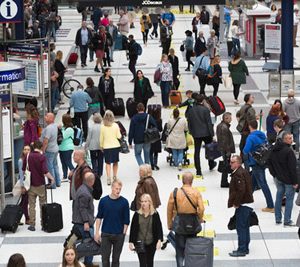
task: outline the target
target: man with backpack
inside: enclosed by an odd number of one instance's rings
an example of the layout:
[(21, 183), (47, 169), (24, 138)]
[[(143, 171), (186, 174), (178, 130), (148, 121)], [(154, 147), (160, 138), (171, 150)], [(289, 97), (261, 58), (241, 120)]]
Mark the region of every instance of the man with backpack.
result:
[(269, 212), (274, 213), (274, 204), (270, 190), (266, 180), (265, 173), (265, 166), (261, 166), (253, 157), (253, 153), (259, 149), (262, 145), (267, 143), (267, 139), (265, 134), (261, 131), (257, 130), (258, 124), (256, 120), (253, 120), (248, 122), (250, 133), (247, 138), (245, 146), (243, 150), (244, 157), (248, 166), (252, 168), (252, 175), (253, 191), (257, 190), (258, 186), (262, 189), (265, 199), (266, 199), (267, 207), (262, 209), (263, 212)]
[(128, 40), (129, 41), (128, 45), (128, 49), (129, 65), (128, 67), (132, 74), (133, 74), (133, 79), (129, 82), (134, 82), (136, 74), (136, 67), (135, 67), (138, 57), (138, 56), (142, 54), (142, 49), (140, 45), (134, 40), (134, 36), (133, 35), (129, 35)]
[(208, 70), (210, 66), (210, 60), (208, 56), (208, 52), (207, 48), (203, 48), (202, 54), (198, 56), (195, 61), (193, 69), (193, 78), (194, 80), (197, 75), (198, 77), (200, 88), (200, 94), (206, 95), (205, 94), (205, 89), (207, 78)]

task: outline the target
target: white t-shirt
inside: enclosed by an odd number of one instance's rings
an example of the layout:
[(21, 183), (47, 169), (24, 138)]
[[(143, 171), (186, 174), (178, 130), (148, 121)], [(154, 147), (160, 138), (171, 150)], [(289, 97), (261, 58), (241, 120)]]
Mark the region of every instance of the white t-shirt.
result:
[(238, 34), (239, 30), (238, 32), (238, 26), (234, 25), (231, 27), (231, 30), (232, 38), (240, 39), (239, 38)]

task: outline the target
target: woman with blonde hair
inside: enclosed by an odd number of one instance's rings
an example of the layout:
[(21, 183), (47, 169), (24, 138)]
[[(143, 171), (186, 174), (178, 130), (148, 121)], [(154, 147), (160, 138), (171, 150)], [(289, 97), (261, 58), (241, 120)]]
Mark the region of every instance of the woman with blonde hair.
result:
[(60, 50), (59, 49), (56, 53), (56, 58), (54, 64), (54, 69), (58, 74), (59, 75), (57, 79), (58, 83), (59, 92), (60, 94), (62, 90), (62, 86), (64, 79), (65, 71), (66, 73), (67, 69), (62, 62), (63, 56), (63, 52)]
[(219, 84), (222, 83), (222, 69), (220, 65), (220, 56), (215, 56), (211, 61), (211, 63), (208, 70), (207, 81), (207, 85), (212, 85), (214, 90), (213, 92), (213, 96), (217, 96), (218, 91), (219, 87)]
[(143, 38), (143, 42), (146, 47), (147, 45), (148, 39), (148, 35), (149, 31), (152, 26), (151, 20), (149, 15), (144, 11), (142, 11), (142, 16), (140, 18), (141, 30)]
[(106, 165), (107, 185), (111, 185), (111, 164), (113, 164), (113, 179), (117, 179), (117, 175), (119, 158), (120, 145), (119, 140), (121, 136), (120, 130), (118, 124), (114, 122), (114, 115), (112, 111), (106, 109), (103, 119), (103, 123), (100, 130), (100, 150), (104, 151), (104, 156)]
[(59, 266), (60, 267), (85, 267), (85, 265), (83, 263), (79, 262), (77, 258), (77, 254), (76, 249), (72, 246), (66, 246), (64, 249), (63, 253), (62, 262)]
[(129, 249), (133, 251), (134, 249), (137, 253), (139, 259), (140, 267), (153, 267), (153, 263), (155, 252), (161, 248), (161, 243), (163, 240), (163, 233), (162, 226), (159, 214), (154, 208), (151, 196), (148, 194), (143, 194), (140, 199), (141, 206), (139, 210), (135, 212), (133, 216), (130, 230), (129, 241)]
[(215, 30), (211, 30), (210, 32), (210, 36), (207, 41), (208, 57), (209, 55), (210, 59), (213, 59), (215, 57), (216, 53), (216, 48), (218, 45), (218, 38), (215, 33)]

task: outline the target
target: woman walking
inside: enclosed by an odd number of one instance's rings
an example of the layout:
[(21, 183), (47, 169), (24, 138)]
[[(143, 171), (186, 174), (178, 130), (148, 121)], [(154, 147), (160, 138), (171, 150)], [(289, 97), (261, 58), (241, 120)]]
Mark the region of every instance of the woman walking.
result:
[(248, 68), (247, 67), (245, 63), (241, 58), (241, 53), (237, 52), (233, 58), (229, 63), (229, 67), (228, 67), (230, 74), (231, 79), (232, 77), (233, 89), (234, 99), (234, 103), (238, 105), (239, 103), (238, 98), (240, 90), (241, 84), (246, 84), (246, 75), (249, 76)]
[(149, 31), (152, 26), (151, 20), (149, 15), (144, 12), (143, 10), (142, 15), (140, 19), (141, 29), (141, 30), (143, 38), (143, 42), (145, 46), (147, 46), (148, 38)]
[(62, 124), (61, 130), (63, 135), (63, 139), (61, 144), (59, 146), (59, 152), (63, 173), (63, 178), (64, 180), (68, 178), (68, 168), (70, 171), (74, 169), (74, 167), (72, 163), (72, 156), (74, 149), (74, 145), (73, 141), (74, 137), (74, 132), (72, 120), (71, 116), (69, 114), (65, 114), (62, 116), (62, 120), (63, 126)]
[(192, 30), (195, 35), (195, 39), (197, 39), (198, 33), (198, 28), (201, 24), (200, 16), (200, 12), (196, 12), (196, 16), (193, 18), (192, 23)]
[(172, 88), (175, 90), (177, 90), (179, 86), (180, 82), (179, 81), (179, 74), (180, 76), (179, 69), (179, 60), (177, 56), (175, 54), (175, 50), (172, 48), (170, 48), (168, 57), (169, 61), (172, 66), (173, 78), (173, 84)]
[(94, 69), (95, 72), (100, 72), (99, 68), (98, 67), (100, 63), (101, 71), (104, 72), (103, 64), (104, 52), (105, 47), (106, 39), (105, 27), (100, 25), (99, 30), (95, 35), (94, 39), (93, 40), (93, 44), (95, 49), (96, 55), (96, 65)]
[(186, 60), (188, 64), (187, 69), (186, 67), (185, 71), (190, 71), (190, 67), (191, 65), (194, 66), (194, 64), (191, 60), (191, 58), (193, 55), (194, 40), (192, 36), (192, 32), (188, 30), (186, 32), (185, 30), (186, 38), (184, 44), (186, 52)]
[(65, 71), (66, 73), (67, 69), (62, 62), (63, 56), (63, 52), (59, 50), (56, 54), (56, 58), (54, 64), (54, 69), (58, 74), (59, 75), (57, 79), (58, 83), (59, 93), (59, 101), (60, 99), (60, 94), (62, 90), (62, 86), (64, 79)]
[(134, 99), (136, 103), (143, 103), (145, 107), (145, 109), (147, 108), (147, 104), (149, 99), (154, 96), (154, 93), (151, 86), (149, 79), (145, 77), (142, 71), (140, 70), (138, 70), (136, 74), (137, 79), (135, 79), (134, 86)]
[(207, 78), (207, 85), (212, 85), (214, 90), (213, 92), (213, 96), (217, 96), (218, 91), (219, 87), (219, 84), (222, 83), (222, 69), (220, 65), (220, 56), (215, 56), (215, 58), (211, 60), (211, 63), (208, 71), (209, 71)]
[(160, 71), (161, 75), (161, 79), (160, 86), (161, 92), (162, 104), (164, 108), (168, 108), (169, 106), (169, 93), (172, 87), (173, 76), (173, 72), (171, 63), (169, 62), (168, 57), (166, 54), (163, 54), (161, 58), (161, 62), (158, 66), (158, 68)]
[(163, 240), (163, 232), (160, 217), (158, 213), (153, 206), (152, 200), (150, 194), (143, 194), (140, 199), (141, 203), (141, 207), (138, 211), (134, 213), (130, 230), (129, 242), (129, 246), (130, 250), (136, 250), (139, 259), (140, 267), (153, 267), (153, 264), (155, 252), (161, 248), (161, 243)]
[(169, 135), (166, 141), (166, 147), (172, 149), (172, 155), (174, 162), (174, 166), (177, 167), (180, 172), (182, 169), (182, 165), (184, 149), (186, 148), (186, 139), (185, 134), (188, 130), (188, 127), (187, 122), (185, 118), (180, 118), (180, 114), (179, 109), (178, 110), (177, 108), (173, 110), (173, 118), (172, 118), (168, 121), (167, 128), (169, 132)]
[(208, 57), (209, 55), (210, 59), (213, 59), (215, 57), (216, 53), (216, 49), (218, 45), (218, 38), (215, 34), (215, 31), (213, 30), (210, 31), (210, 36), (207, 41)]
[[(103, 100), (103, 98), (99, 90), (94, 84), (93, 78), (89, 77), (86, 79), (86, 83), (87, 87), (85, 90), (86, 93), (88, 93), (92, 100), (92, 102), (87, 105), (89, 105), (88, 112), (88, 118), (89, 118), (95, 113), (101, 113), (103, 116), (104, 112), (103, 105), (104, 105)], [(102, 113), (103, 111), (103, 115)]]
[(115, 97), (114, 80), (111, 76), (111, 70), (110, 68), (106, 68), (104, 71), (104, 73), (100, 78), (98, 87), (101, 94), (103, 98), (105, 108), (111, 110), (112, 108), (112, 103)]
[(26, 120), (23, 127), (24, 133), (24, 145), (30, 145), (35, 141), (39, 139), (38, 129), (39, 121), (39, 114), (37, 109), (34, 105), (30, 104), (27, 104), (25, 108), (26, 112)]
[[(119, 157), (120, 145), (119, 140), (121, 137), (120, 129), (117, 123), (114, 122), (114, 115), (112, 111), (106, 109), (103, 119), (103, 123), (100, 130), (100, 149), (104, 152), (104, 156), (106, 165), (107, 185), (111, 184), (112, 177), (117, 180), (117, 176)], [(112, 165), (112, 174), (111, 176), (111, 163)]]
[(98, 174), (99, 177), (101, 177), (103, 173), (103, 160), (104, 154), (103, 156), (103, 151), (100, 150), (100, 138), (99, 140), (101, 126), (102, 118), (100, 114), (96, 112), (93, 116), (93, 121), (94, 123), (90, 125), (86, 142), (85, 147), (85, 149), (90, 151), (91, 160), (93, 171)]

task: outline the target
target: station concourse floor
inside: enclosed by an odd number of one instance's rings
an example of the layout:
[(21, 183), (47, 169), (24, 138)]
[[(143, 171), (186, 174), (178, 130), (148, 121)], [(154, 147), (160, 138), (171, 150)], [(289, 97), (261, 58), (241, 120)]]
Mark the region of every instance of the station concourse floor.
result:
[[(214, 238), (214, 267), (237, 267), (268, 266), (285, 267), (300, 266), (300, 244), (297, 233), (298, 227), (287, 228), (275, 224), (274, 214), (261, 212), (266, 205), (262, 192), (257, 190), (254, 194), (254, 209), (258, 216), (262, 234), (257, 226), (251, 227), (251, 233), (250, 254), (242, 258), (232, 258), (227, 254), (237, 248), (237, 236), (235, 231), (228, 231), (227, 226), (229, 219), (234, 213), (234, 209), (227, 209), (228, 189), (220, 188), (221, 175), (217, 170), (209, 171), (208, 164), (204, 157), (204, 149), (201, 149), (201, 163), (204, 179), (195, 179), (193, 184), (201, 193), (205, 202), (206, 235)], [(54, 201), (63, 205), (64, 228), (58, 232), (49, 234), (42, 231), (38, 223), (36, 232), (27, 231), (27, 226), (20, 226), (15, 234), (10, 233), (0, 234), (0, 267), (5, 267), (10, 255), (18, 252), (23, 254), (29, 267), (56, 267), (61, 261), (63, 248), (62, 244), (72, 228), (71, 220), (72, 212), (72, 206), (69, 200), (69, 183), (62, 183), (62, 186), (54, 191)], [(251, 93), (256, 97), (254, 106), (257, 112), (263, 109), (266, 118), (269, 105), (274, 99), (267, 99), (268, 87), (268, 74), (262, 71), (263, 60), (247, 58), (246, 63), (251, 74), (247, 79), (247, 84), (243, 86), (239, 99), (242, 104), (244, 94)], [(178, 176), (181, 172), (166, 162), (167, 153), (163, 152), (159, 154), (159, 171), (154, 171), (153, 175), (158, 185), (162, 204), (158, 211), (161, 217), (165, 236), (168, 232), (166, 224), (166, 210), (168, 198), (174, 187), (180, 187), (182, 183)], [(199, 91), (198, 81), (192, 79), (192, 72), (185, 72), (186, 62), (183, 62), (179, 47), (184, 37), (185, 30), (191, 28), (192, 13), (183, 15), (176, 15), (176, 19), (172, 44), (180, 61), (180, 88), (184, 99), (186, 90)], [(56, 50), (62, 50), (64, 54), (64, 61), (73, 48), (76, 31), (80, 26), (81, 16), (75, 9), (59, 8), (63, 23), (57, 37)], [(127, 66), (125, 51), (114, 52), (114, 61), (112, 65), (112, 74), (115, 80), (116, 97), (122, 97), (125, 101), (133, 94), (133, 84), (129, 82), (132, 78)], [(118, 177), (123, 181), (122, 195), (127, 198), (129, 202), (133, 201), (135, 188), (138, 181), (138, 166), (135, 159), (133, 149), (129, 154), (120, 156), (119, 171)], [(142, 69), (146, 77), (149, 77), (151, 82), (155, 68), (160, 60), (161, 50), (157, 39), (152, 40), (149, 36), (148, 47), (143, 46), (143, 53), (138, 60), (137, 69)], [(98, 84), (100, 74), (94, 72), (94, 62), (87, 62), (88, 66), (82, 69), (79, 60), (75, 69), (70, 67), (66, 76), (75, 78), (85, 85), (85, 79), (90, 76)], [(165, 251), (157, 251), (155, 258), (155, 267), (176, 267), (175, 254), (173, 247), (169, 244)], [(138, 266), (138, 260), (137, 255), (129, 250), (127, 234), (121, 257), (121, 267)], [(227, 89), (221, 84), (218, 94), (225, 103), (227, 110), (234, 115), (240, 107), (233, 104), (233, 98), (232, 89)], [(56, 118), (56, 122), (60, 123), (62, 115), (68, 110), (68, 98), (63, 98), (64, 104), (60, 106)], [(150, 104), (161, 103), (160, 90), (156, 85), (151, 84), (156, 96), (149, 101)], [(142, 37), (137, 17), (135, 24), (137, 28), (129, 30), (142, 45)], [(228, 74), (228, 64), (229, 58), (225, 56), (221, 46), (223, 74)], [(235, 129), (236, 125), (235, 115), (231, 127), (233, 132), (237, 150), (240, 137)], [(271, 175), (266, 171), (273, 198), (275, 200), (276, 189)], [(193, 147), (188, 151), (191, 165), (184, 169), (195, 173), (193, 166)], [(172, 109), (163, 109), (162, 115), (164, 124), (171, 115)], [(105, 196), (110, 192), (110, 188), (106, 184), (106, 177), (104, 174), (102, 181)], [(130, 119), (126, 116), (118, 119), (129, 129)], [(294, 205), (292, 219), (296, 221), (300, 208)], [(295, 48), (295, 65), (299, 65), (300, 49)], [(101, 261), (99, 255), (93, 259), (97, 264)], [(212, 94), (212, 89), (209, 85), (206, 90), (208, 94)], [(37, 222), (39, 222), (39, 211), (37, 207)], [(95, 201), (95, 213), (99, 202)], [(118, 16), (112, 15), (116, 23)], [(219, 116), (216, 123), (220, 122)], [(183, 115), (184, 110), (180, 110)]]

